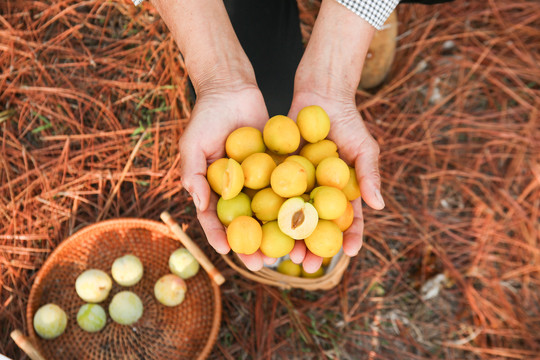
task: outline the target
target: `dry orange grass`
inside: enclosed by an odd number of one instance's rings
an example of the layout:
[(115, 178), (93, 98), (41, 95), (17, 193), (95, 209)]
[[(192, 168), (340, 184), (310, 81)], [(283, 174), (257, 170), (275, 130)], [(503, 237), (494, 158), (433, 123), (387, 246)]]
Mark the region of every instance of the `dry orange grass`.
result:
[[(389, 79), (378, 91), (358, 93), (358, 107), (381, 146), (381, 167), (386, 209), (380, 213), (366, 209), (365, 244), (338, 288), (327, 292), (282, 291), (247, 281), (235, 275), (206, 245), (189, 199), (183, 191), (178, 173), (178, 140), (192, 108), (185, 91), (187, 75), (172, 38), (149, 2), (136, 9), (127, 2), (95, 0), (23, 1), (0, 1), (0, 352), (16, 359), (24, 357), (8, 337), (13, 328), (28, 328), (23, 316), (34, 275), (51, 251), (68, 235), (97, 220), (125, 216), (158, 219), (160, 211), (169, 210), (205, 248), (230, 280), (223, 287), (224, 315), (220, 336), (211, 358), (472, 359), (536, 359), (540, 351), (540, 121), (540, 6), (536, 0), (461, 2), (435, 6), (403, 5), (399, 6), (400, 32), (397, 56)], [(305, 0), (301, 4), (304, 36), (308, 37), (318, 4)], [(438, 295), (428, 300), (421, 295), (427, 281), (440, 273), (442, 281)]]

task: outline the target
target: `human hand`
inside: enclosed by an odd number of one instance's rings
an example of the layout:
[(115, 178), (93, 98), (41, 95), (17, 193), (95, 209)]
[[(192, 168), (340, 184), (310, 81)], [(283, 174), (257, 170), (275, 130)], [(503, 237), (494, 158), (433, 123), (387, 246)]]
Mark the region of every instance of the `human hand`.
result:
[[(357, 255), (362, 245), (363, 222), (362, 199), (371, 207), (378, 210), (382, 209), (385, 205), (380, 192), (380, 177), (378, 167), (379, 146), (367, 129), (357, 109), (353, 98), (348, 97), (344, 98), (322, 96), (313, 92), (296, 93), (288, 116), (295, 120), (298, 113), (303, 107), (311, 105), (320, 105), (327, 113), (331, 121), (331, 127), (328, 138), (336, 143), (341, 158), (355, 168), (362, 196), (352, 201), (354, 213), (354, 219), (352, 225), (344, 232), (343, 245), (344, 253), (349, 256)], [(322, 258), (313, 254), (307, 250), (304, 241), (297, 241), (289, 256), (294, 263), (302, 263), (305, 271), (311, 273), (316, 271), (322, 264)]]
[[(385, 206), (380, 191), (380, 179), (378, 169), (378, 145), (369, 133), (356, 108), (355, 97), (366, 55), (375, 29), (366, 21), (336, 1), (330, 0), (323, 0), (319, 14), (314, 26), (309, 42), (295, 75), (295, 87), (292, 105), (288, 116), (295, 119), (300, 109), (310, 105), (320, 105), (328, 114), (331, 121), (331, 128), (328, 137), (336, 143), (341, 157), (355, 168), (363, 200), (374, 209), (381, 209)], [(363, 217), (360, 197), (352, 202), (354, 214), (353, 225), (344, 233), (343, 248), (346, 255), (355, 256), (362, 246)], [(297, 263), (303, 262), (305, 272), (314, 272), (322, 265), (322, 259), (307, 251), (304, 243), (299, 240), (290, 254), (291, 260)]]
[[(262, 130), (268, 118), (266, 107), (261, 92), (254, 86), (249, 86), (236, 90), (205, 91), (197, 99), (190, 121), (183, 134), (180, 141), (181, 165), (181, 175), (183, 186), (192, 195), (197, 211), (197, 216), (209, 242), (218, 253), (225, 254), (231, 250), (227, 240), (225, 229), (217, 217), (216, 208), (218, 198), (216, 194), (212, 192), (206, 179), (206, 172), (208, 165), (214, 161), (226, 156), (224, 149), (227, 136), (234, 130), (243, 126), (250, 126)], [(264, 261), (270, 261), (259, 251), (251, 255), (237, 254), (249, 269), (255, 271), (262, 268)]]

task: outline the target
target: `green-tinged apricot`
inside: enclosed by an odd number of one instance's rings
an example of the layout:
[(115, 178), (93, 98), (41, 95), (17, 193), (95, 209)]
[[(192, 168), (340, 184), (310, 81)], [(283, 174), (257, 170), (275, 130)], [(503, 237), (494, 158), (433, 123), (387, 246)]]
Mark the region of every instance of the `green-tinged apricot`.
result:
[(298, 163), (305, 169), (306, 173), (307, 181), (307, 185), (306, 192), (310, 191), (314, 188), (315, 184), (316, 176), (316, 170), (314, 165), (306, 158), (302, 156), (298, 155), (293, 155), (286, 158), (285, 161), (293, 161)]
[(266, 148), (264, 144), (262, 134), (258, 129), (251, 127), (242, 127), (233, 131), (228, 137), (226, 141), (225, 147), (228, 157), (235, 159), (237, 162), (241, 163), (245, 159), (252, 154), (264, 152)]
[(227, 229), (227, 239), (230, 247), (236, 253), (249, 255), (254, 253), (259, 249), (262, 239), (262, 229), (260, 224), (254, 218), (246, 216), (239, 216), (231, 222)]
[(111, 273), (113, 278), (119, 285), (124, 286), (130, 286), (134, 285), (139, 282), (143, 275), (143, 266), (139, 258), (132, 254), (128, 254), (118, 258), (114, 261), (111, 269)]
[(223, 174), (222, 181), (222, 191), (221, 196), (226, 200), (232, 199), (240, 193), (243, 187), (244, 183), (244, 176), (242, 168), (240, 164), (236, 160), (232, 159), (228, 159), (227, 166)]
[(304, 193), (307, 188), (307, 173), (303, 166), (296, 162), (292, 161), (285, 161), (274, 169), (271, 175), (271, 186), (275, 193), (283, 197), (288, 198), (298, 196)]
[(75, 287), (77, 293), (84, 301), (92, 303), (98, 303), (106, 299), (112, 287), (112, 281), (108, 274), (101, 270), (97, 269), (90, 269), (85, 271), (76, 278)]
[(123, 325), (130, 325), (139, 320), (143, 313), (143, 304), (140, 298), (134, 293), (130, 291), (123, 291), (118, 293), (113, 297), (109, 306), (109, 313), (112, 319), (116, 322)]
[(269, 149), (278, 154), (286, 154), (294, 152), (298, 149), (300, 142), (300, 132), (295, 122), (291, 119), (282, 115), (276, 115), (268, 120), (263, 130), (263, 136), (264, 142)]
[(318, 278), (324, 275), (324, 269), (321, 267), (316, 271), (312, 273), (310, 273), (306, 272), (302, 267), (301, 271), (301, 277), (306, 278)]
[(195, 258), (187, 249), (182, 247), (177, 249), (170, 255), (168, 264), (170, 269), (172, 273), (184, 279), (190, 278), (194, 276), (199, 272), (200, 266), (198, 262)]
[(296, 264), (289, 259), (286, 259), (279, 263), (276, 270), (281, 273), (286, 275), (298, 277), (301, 275), (301, 265), (297, 264)]
[(337, 150), (337, 145), (329, 139), (325, 139), (315, 143), (310, 143), (303, 146), (300, 152), (300, 155), (308, 159), (315, 167), (324, 159), (328, 157), (339, 157)]
[(271, 221), (266, 223), (262, 227), (262, 241), (260, 247), (262, 253), (268, 257), (277, 258), (287, 255), (293, 248), (296, 241), (290, 237), (282, 232), (279, 227), (277, 221)]
[(270, 177), (276, 165), (271, 156), (266, 153), (256, 153), (247, 157), (241, 164), (244, 176), (244, 186), (253, 189), (261, 189), (268, 186), (270, 183)]
[(343, 235), (338, 226), (334, 223), (328, 220), (320, 219), (313, 233), (304, 240), (307, 248), (315, 255), (323, 257), (332, 257), (338, 253), (343, 243)]
[(97, 332), (103, 329), (106, 324), (106, 313), (102, 306), (95, 304), (88, 303), (81, 306), (77, 314), (77, 322), (80, 327), (84, 330), (88, 332)]
[(180, 304), (184, 301), (187, 288), (185, 281), (180, 277), (174, 274), (168, 274), (163, 276), (155, 283), (154, 290), (154, 294), (156, 299), (163, 305), (171, 307), (176, 306)]
[(271, 188), (266, 188), (259, 191), (253, 198), (251, 204), (251, 208), (253, 212), (258, 219), (262, 221), (271, 221), (277, 219), (279, 210), (285, 200), (286, 199), (276, 194)]
[(239, 216), (245, 215), (246, 216), (252, 216), (251, 203), (249, 196), (244, 193), (245, 192), (240, 192), (237, 196), (231, 199), (226, 200), (221, 197), (218, 201), (216, 210), (219, 219), (223, 225), (228, 226), (233, 219)]
[(326, 186), (318, 186), (310, 193), (313, 205), (317, 211), (320, 219), (331, 220), (339, 218), (346, 210), (348, 201), (342, 191), (334, 187)]
[(341, 231), (343, 232), (347, 230), (352, 224), (354, 219), (354, 210), (352, 204), (349, 202), (347, 202), (347, 206), (345, 212), (339, 217), (335, 219), (331, 220), (332, 221), (337, 224)]
[(207, 173), (207, 179), (211, 188), (215, 192), (220, 195), (222, 194), (222, 190), (223, 176), (227, 167), (228, 163), (228, 158), (222, 158), (215, 161), (208, 166)]
[(304, 199), (300, 197), (296, 197), (286, 200), (282, 205), (278, 214), (278, 224), (281, 231), (292, 238), (298, 240), (303, 239), (311, 234), (317, 225), (319, 218), (317, 211), (313, 205), (304, 201)]
[(324, 139), (328, 135), (330, 128), (330, 120), (326, 112), (319, 106), (313, 105), (302, 108), (297, 116), (297, 125), (300, 131), (301, 136), (307, 141), (311, 143), (315, 143)]
[(33, 325), (35, 330), (39, 336), (45, 339), (53, 339), (61, 335), (65, 330), (68, 319), (65, 311), (55, 304), (50, 303), (40, 307), (33, 316)]
[(349, 201), (351, 201), (359, 197), (360, 197), (361, 194), (359, 186), (356, 175), (355, 169), (351, 167), (349, 167), (350, 177), (349, 175), (349, 180), (345, 186), (342, 190), (343, 192), (346, 196)]
[(332, 186), (341, 189), (345, 187), (349, 180), (350, 174), (349, 168), (347, 164), (340, 158), (331, 157), (321, 160), (316, 169), (316, 179), (318, 184), (321, 185)]

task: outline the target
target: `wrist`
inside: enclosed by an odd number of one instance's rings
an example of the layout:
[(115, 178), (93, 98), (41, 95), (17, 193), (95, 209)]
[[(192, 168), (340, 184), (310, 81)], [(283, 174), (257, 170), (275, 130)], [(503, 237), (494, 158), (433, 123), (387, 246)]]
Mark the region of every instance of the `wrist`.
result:
[(187, 57), (185, 59), (186, 67), (194, 87), (197, 96), (202, 96), (208, 94), (223, 92), (239, 91), (248, 88), (256, 88), (257, 86), (253, 69), (247, 57), (244, 59), (229, 52), (223, 51), (221, 56), (208, 56), (200, 59)]
[(235, 34), (222, 0), (204, 0), (188, 1), (166, 0), (151, 0), (167, 25), (181, 52), (190, 78), (198, 95), (208, 92), (228, 89), (233, 90), (249, 86), (257, 86), (253, 69)]
[(354, 99), (355, 94), (359, 83), (363, 65), (369, 46), (375, 30), (369, 23), (334, 0), (323, 0), (320, 12), (316, 22), (309, 42), (296, 74), (295, 79), (295, 93), (314, 92), (324, 97), (339, 99)]

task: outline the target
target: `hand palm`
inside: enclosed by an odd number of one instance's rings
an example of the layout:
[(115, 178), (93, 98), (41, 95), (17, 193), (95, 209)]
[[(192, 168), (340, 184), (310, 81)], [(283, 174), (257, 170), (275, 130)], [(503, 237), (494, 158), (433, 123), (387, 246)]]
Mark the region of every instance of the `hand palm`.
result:
[[(210, 189), (205, 177), (207, 166), (212, 162), (225, 156), (225, 142), (228, 135), (234, 130), (243, 126), (251, 126), (261, 130), (268, 119), (268, 115), (262, 95), (258, 89), (247, 89), (239, 91), (222, 94), (210, 94), (199, 97), (193, 110), (190, 122), (181, 138), (180, 151), (182, 155), (181, 164), (181, 173), (183, 185), (193, 197), (198, 213), (198, 218), (210, 244), (220, 253), (225, 254), (230, 250), (226, 237), (225, 229), (218, 219), (216, 212), (217, 197)], [(248, 267), (255, 271), (262, 266), (263, 258), (262, 253), (258, 252), (250, 256), (241, 256)]]
[[(354, 100), (346, 102), (325, 98), (313, 93), (296, 94), (289, 115), (294, 120), (301, 108), (311, 105), (319, 105), (327, 112), (331, 120), (331, 128), (328, 138), (337, 144), (340, 156), (350, 165), (355, 167), (362, 194), (362, 198), (372, 207), (379, 209), (385, 205), (379, 201), (374, 189), (380, 186), (380, 182), (378, 170), (378, 145), (369, 133), (358, 112)], [(361, 247), (363, 227), (362, 200), (358, 198), (352, 202), (354, 213), (354, 221), (350, 228), (344, 233), (343, 248), (345, 253), (350, 256), (356, 255)], [(317, 270), (321, 265), (322, 259), (306, 250), (304, 243), (298, 242), (290, 257), (296, 262), (303, 261), (305, 269), (310, 272)]]

